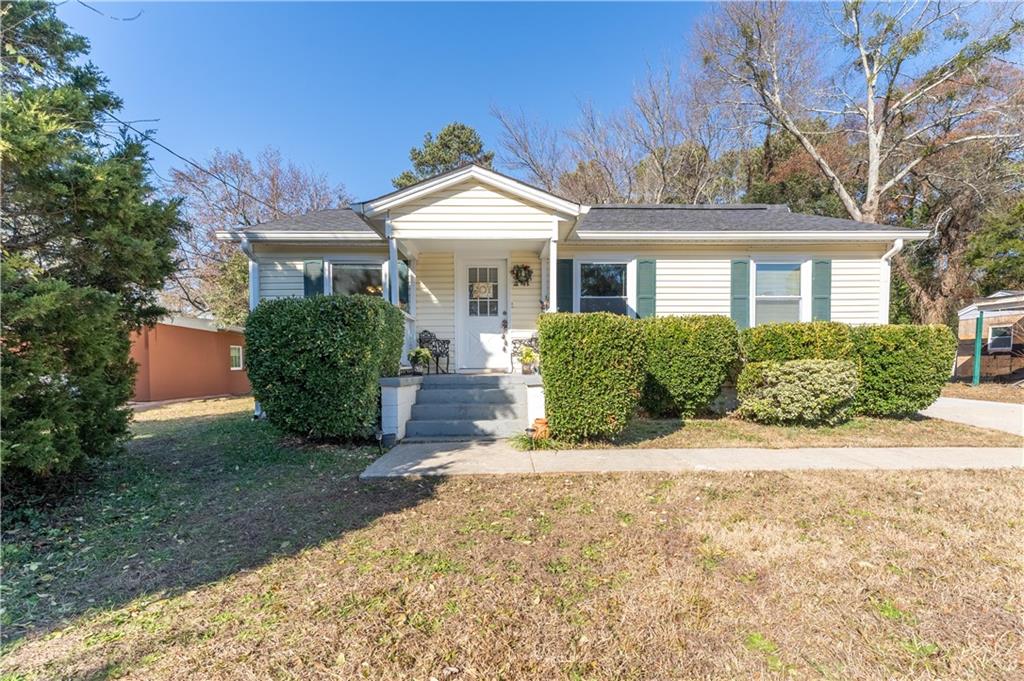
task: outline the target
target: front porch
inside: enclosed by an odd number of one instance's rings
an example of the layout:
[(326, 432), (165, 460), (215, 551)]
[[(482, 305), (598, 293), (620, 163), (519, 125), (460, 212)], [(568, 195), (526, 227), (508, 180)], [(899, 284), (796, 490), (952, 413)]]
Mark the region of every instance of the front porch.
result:
[[(514, 353), (515, 347), (536, 338), (536, 317), (551, 306), (549, 245), (535, 243), (493, 242), (487, 243), (469, 242), (462, 244), (424, 244), (414, 250), (409, 243), (396, 244), (396, 250), (417, 253), (406, 258), (411, 293), (406, 312), (405, 346), (402, 359), (420, 343), (421, 335), (432, 334), (438, 339), (437, 349), (449, 354), (439, 362), (442, 372), (475, 374), (488, 372), (507, 374), (520, 370), (521, 365)], [(431, 372), (439, 368), (432, 363)]]

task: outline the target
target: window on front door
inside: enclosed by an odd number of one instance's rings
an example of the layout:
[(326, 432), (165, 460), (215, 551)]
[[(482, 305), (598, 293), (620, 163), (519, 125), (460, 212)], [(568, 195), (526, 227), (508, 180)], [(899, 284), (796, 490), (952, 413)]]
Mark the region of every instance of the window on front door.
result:
[(498, 316), (499, 299), (498, 286), (498, 267), (468, 267), (468, 314), (472, 317)]
[(594, 312), (603, 311), (626, 315), (629, 314), (627, 274), (627, 263), (580, 263), (580, 291), (579, 308), (580, 312)]
[(783, 322), (799, 322), (801, 311), (801, 263), (796, 262), (788, 263), (757, 263), (755, 269), (755, 302), (754, 319), (756, 324)]

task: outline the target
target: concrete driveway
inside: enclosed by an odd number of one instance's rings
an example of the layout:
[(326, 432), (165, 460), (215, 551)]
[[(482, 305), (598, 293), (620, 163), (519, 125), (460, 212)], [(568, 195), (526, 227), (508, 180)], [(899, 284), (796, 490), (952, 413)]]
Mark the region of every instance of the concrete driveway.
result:
[(1024, 467), (1024, 452), (1019, 448), (966, 447), (834, 448), (771, 449), (751, 448), (693, 449), (601, 449), (523, 452), (515, 450), (505, 441), (490, 442), (422, 443), (400, 444), (369, 466), (361, 475), (362, 479), (388, 477), (510, 474), (642, 472), (793, 470), (855, 470), (972, 469)]
[(983, 428), (987, 428), (1024, 436), (1024, 405), (956, 398), (940, 397), (933, 405), (921, 412), (926, 416)]

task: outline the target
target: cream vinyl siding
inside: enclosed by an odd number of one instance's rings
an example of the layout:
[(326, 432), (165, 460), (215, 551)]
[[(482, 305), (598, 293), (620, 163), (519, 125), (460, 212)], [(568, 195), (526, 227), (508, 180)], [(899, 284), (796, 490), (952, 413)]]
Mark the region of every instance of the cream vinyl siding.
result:
[(541, 312), (540, 300), (542, 296), (541, 279), (541, 265), (539, 254), (531, 252), (512, 252), (509, 257), (509, 270), (513, 265), (522, 264), (529, 265), (533, 271), (533, 277), (529, 286), (515, 286), (512, 275), (508, 275), (509, 286), (510, 316), (510, 330), (513, 336), (519, 337), (532, 335), (536, 331), (537, 317)]
[(766, 245), (693, 245), (683, 246), (644, 244), (587, 246), (574, 244), (560, 247), (559, 258), (615, 253), (657, 259), (656, 315), (730, 314), (730, 262), (737, 258), (793, 256), (794, 260), (810, 258), (829, 258), (832, 262), (831, 308), (832, 320), (854, 324), (878, 323), (880, 318), (881, 274), (881, 256), (887, 246), (880, 244), (851, 245), (811, 244), (782, 246)]
[(540, 238), (549, 238), (553, 227), (554, 212), (474, 181), (470, 180), (413, 200), (390, 211), (390, 218), (395, 236), (399, 238), (463, 238), (486, 239), (530, 235)]
[(457, 344), (455, 333), (455, 278), (454, 255), (450, 253), (422, 253), (418, 259), (416, 269), (416, 318), (417, 334), (425, 329), (432, 332), (439, 338), (452, 340), (450, 366), (453, 372), (458, 365), (456, 360)]
[(857, 258), (845, 256), (832, 258), (831, 320), (855, 324), (873, 324), (880, 323), (881, 280), (881, 265), (880, 258)]
[(304, 297), (304, 260), (284, 259), (278, 259), (268, 260), (259, 258), (260, 300), (267, 300), (290, 297)]

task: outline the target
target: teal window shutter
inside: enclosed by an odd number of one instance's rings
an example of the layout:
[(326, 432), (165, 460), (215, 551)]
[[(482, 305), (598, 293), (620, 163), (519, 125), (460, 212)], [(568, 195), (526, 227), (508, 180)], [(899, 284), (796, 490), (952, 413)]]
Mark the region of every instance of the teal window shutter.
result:
[(322, 295), (324, 291), (323, 264), (323, 260), (309, 260), (304, 262), (304, 297), (309, 297), (317, 295)]
[(745, 259), (738, 259), (731, 262), (731, 293), (730, 316), (740, 330), (749, 328), (750, 302), (750, 261)]
[(642, 259), (637, 261), (637, 317), (643, 318), (656, 316), (656, 260), (650, 259)]
[(817, 321), (831, 321), (831, 261), (827, 259), (821, 259), (812, 261), (812, 320)]
[(557, 259), (557, 265), (556, 284), (557, 296), (556, 303), (557, 311), (562, 312), (573, 312), (573, 279), (574, 261), (571, 259)]

